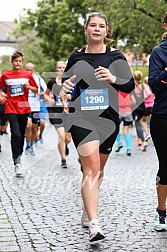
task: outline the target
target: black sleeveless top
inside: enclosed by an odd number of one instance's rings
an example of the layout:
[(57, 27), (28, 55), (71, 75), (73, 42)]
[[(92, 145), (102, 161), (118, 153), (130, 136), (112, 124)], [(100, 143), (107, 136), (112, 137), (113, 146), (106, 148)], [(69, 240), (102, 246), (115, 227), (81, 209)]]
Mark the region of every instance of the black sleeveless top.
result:
[[(136, 110), (145, 111), (144, 96), (144, 88), (143, 84), (139, 84), (136, 88), (135, 86), (135, 90), (137, 88), (141, 91), (140, 94), (137, 95), (135, 92), (134, 90), (133, 93), (133, 94), (136, 101), (136, 104), (132, 105), (132, 110)], [(141, 86), (141, 89), (138, 87)]]

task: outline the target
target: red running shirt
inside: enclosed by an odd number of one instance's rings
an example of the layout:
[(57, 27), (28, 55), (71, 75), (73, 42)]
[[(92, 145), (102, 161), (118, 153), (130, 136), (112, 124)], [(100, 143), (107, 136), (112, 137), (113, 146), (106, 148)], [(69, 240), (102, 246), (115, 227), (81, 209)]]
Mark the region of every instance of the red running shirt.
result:
[(28, 83), (32, 86), (38, 88), (38, 87), (33, 77), (31, 72), (25, 70), (21, 70), (17, 72), (15, 72), (11, 70), (10, 70), (3, 73), (0, 79), (0, 89), (1, 89), (5, 86), (6, 88), (7, 100), (5, 104), (5, 114), (11, 113), (14, 114), (23, 114), (30, 113), (31, 111), (28, 101), (28, 97), (29, 89), (25, 87), (24, 83), (25, 84)]

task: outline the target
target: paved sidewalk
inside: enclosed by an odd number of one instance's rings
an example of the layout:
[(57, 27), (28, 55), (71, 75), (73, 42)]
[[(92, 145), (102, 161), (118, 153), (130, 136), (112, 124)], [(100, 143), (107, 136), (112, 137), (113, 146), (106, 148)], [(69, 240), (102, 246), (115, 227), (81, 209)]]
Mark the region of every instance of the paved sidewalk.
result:
[(163, 252), (167, 251), (167, 232), (158, 232), (154, 231), (154, 212), (157, 204), (155, 186), (155, 178), (158, 165), (154, 148), (151, 139), (146, 153), (142, 152), (136, 145), (135, 129), (131, 129), (132, 141), (132, 156), (127, 158), (124, 147), (120, 153), (112, 153), (106, 167), (104, 180), (100, 190), (99, 217), (106, 239), (98, 245), (92, 247), (89, 243), (87, 229), (82, 228), (80, 224), (82, 205), (80, 192), (81, 174), (77, 160), (77, 155), (72, 142), (70, 145), (70, 153), (68, 159), (69, 169), (62, 169), (60, 166), (60, 158), (56, 147), (57, 143), (56, 133), (53, 127), (47, 123), (44, 135), (44, 145), (38, 143), (35, 148), (36, 156), (23, 156), (22, 162), (26, 172), (25, 178), (15, 178), (11, 156), (10, 145), (10, 136), (6, 135), (2, 137), (2, 153), (0, 153), (0, 252), (47, 252), (52, 251), (61, 252), (65, 251), (70, 252), (90, 251), (121, 252), (127, 251), (128, 252)]

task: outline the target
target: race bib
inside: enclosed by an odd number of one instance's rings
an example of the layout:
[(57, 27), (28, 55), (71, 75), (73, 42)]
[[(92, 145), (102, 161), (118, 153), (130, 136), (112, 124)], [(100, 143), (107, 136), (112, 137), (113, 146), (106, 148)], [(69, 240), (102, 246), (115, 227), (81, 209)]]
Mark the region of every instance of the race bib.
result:
[(81, 90), (81, 110), (101, 110), (105, 109), (109, 107), (108, 90), (109, 89), (87, 89), (85, 90)]
[(28, 96), (29, 97), (34, 98), (38, 95), (30, 90)]
[[(60, 96), (56, 96), (56, 101), (55, 102), (56, 106), (63, 106), (63, 105), (60, 99)], [(68, 103), (68, 101), (66, 100), (67, 105)]]
[(19, 96), (24, 94), (24, 88), (23, 84), (15, 84), (17, 85), (13, 85), (9, 86), (10, 90), (10, 95), (13, 96)]

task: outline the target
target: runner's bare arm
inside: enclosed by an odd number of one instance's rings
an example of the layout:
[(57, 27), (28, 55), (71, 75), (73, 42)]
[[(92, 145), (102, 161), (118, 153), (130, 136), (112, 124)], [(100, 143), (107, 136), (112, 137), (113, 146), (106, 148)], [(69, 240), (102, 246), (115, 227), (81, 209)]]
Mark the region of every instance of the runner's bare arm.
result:
[(0, 88), (0, 104), (4, 104), (6, 101), (6, 99), (7, 95), (3, 92), (2, 91)]
[(30, 85), (31, 84), (27, 83), (23, 85), (26, 87), (26, 88), (31, 90), (32, 92), (37, 93), (38, 92), (38, 88), (35, 87)]

